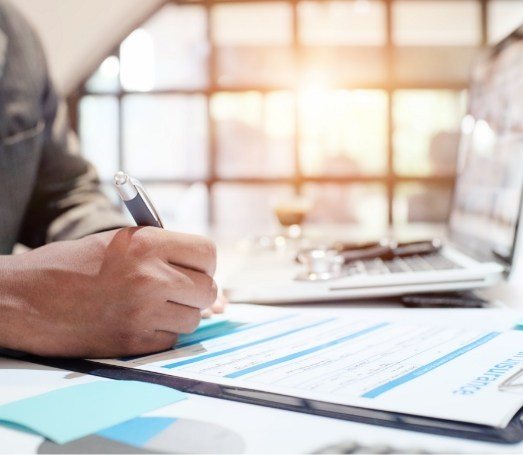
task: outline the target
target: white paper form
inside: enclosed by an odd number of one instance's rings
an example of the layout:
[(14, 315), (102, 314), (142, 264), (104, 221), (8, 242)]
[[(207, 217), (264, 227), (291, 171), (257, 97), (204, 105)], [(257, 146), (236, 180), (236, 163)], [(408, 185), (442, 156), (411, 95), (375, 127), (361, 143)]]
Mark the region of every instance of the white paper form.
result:
[(494, 330), (390, 322), (386, 320), (342, 317), (326, 314), (322, 315), (247, 306), (243, 311), (237, 311), (234, 320), (236, 324), (225, 333), (206, 339), (204, 335), (182, 343), (176, 350), (145, 357), (123, 360), (109, 360), (105, 362), (182, 377), (335, 403), (501, 427), (506, 425), (523, 404), (523, 396), (498, 391), (497, 385), (523, 365), (523, 333), (514, 331), (503, 332)]

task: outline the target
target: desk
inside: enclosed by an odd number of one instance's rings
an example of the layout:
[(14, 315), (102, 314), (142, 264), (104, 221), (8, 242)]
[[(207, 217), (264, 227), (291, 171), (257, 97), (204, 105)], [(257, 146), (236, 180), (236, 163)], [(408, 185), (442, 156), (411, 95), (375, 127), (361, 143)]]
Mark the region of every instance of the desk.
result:
[[(311, 453), (329, 445), (349, 440), (353, 440), (366, 445), (390, 445), (404, 451), (421, 449), (441, 453), (457, 452), (472, 453), (523, 453), (523, 443), (510, 446), (470, 441), (386, 428), (273, 409), (192, 395), (188, 400), (149, 414), (189, 419), (220, 425), (240, 438), (243, 452), (254, 453)], [(487, 298), (505, 300), (500, 306), (507, 309), (419, 310), (419, 319), (430, 318), (431, 312), (448, 312), (455, 323), (481, 317), (484, 311), (490, 311), (489, 323), (506, 325), (506, 317), (501, 313), (509, 313), (515, 322), (523, 313), (523, 288), (515, 283), (505, 283), (481, 292)], [(0, 453), (35, 453), (43, 440), (37, 436), (24, 434), (0, 427)], [(22, 362), (0, 358), (0, 379), (3, 371), (8, 370), (19, 379), (16, 384), (8, 385), (7, 389), (28, 380), (36, 370), (45, 375), (63, 377), (71, 373)], [(357, 311), (380, 311), (392, 318), (402, 318), (403, 309), (378, 307), (367, 310), (352, 304), (326, 304), (301, 306), (308, 311), (315, 312), (326, 311), (343, 313)], [(5, 382), (0, 380), (0, 393), (6, 393)]]

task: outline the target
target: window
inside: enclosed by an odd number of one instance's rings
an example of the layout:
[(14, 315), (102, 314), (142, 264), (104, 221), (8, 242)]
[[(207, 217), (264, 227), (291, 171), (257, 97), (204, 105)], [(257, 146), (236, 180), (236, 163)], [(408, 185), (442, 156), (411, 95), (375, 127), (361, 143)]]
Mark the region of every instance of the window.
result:
[(300, 43), (306, 45), (373, 45), (377, 46), (386, 44), (386, 24), (385, 3), (376, 1), (368, 2), (341, 1), (303, 1), (298, 4), (298, 16), (300, 24)]
[(395, 44), (400, 45), (448, 46), (465, 45), (478, 46), (481, 42), (480, 17), (480, 2), (473, 0), (455, 0), (451, 1), (431, 0), (396, 0), (393, 4), (393, 39)]
[(387, 110), (388, 96), (384, 90), (321, 90), (313, 87), (299, 91), (300, 150), (301, 168), (304, 176), (335, 176), (340, 177), (354, 175), (382, 175), (386, 173), (387, 163)]
[(394, 123), (393, 146), (395, 151), (394, 158), (394, 167), (396, 174), (410, 176), (427, 175), (453, 175), (455, 171), (454, 162), (458, 150), (459, 134), (455, 129), (465, 114), (465, 97), (463, 93), (449, 90), (407, 90), (403, 89), (394, 91), (393, 100), (393, 115)]
[(215, 125), (216, 143), (216, 171), (219, 178), (240, 178), (283, 177), (292, 178), (295, 170), (292, 150), (295, 127), (294, 122), (294, 97), (289, 91), (273, 91), (264, 94), (259, 92), (250, 91), (240, 93), (220, 92), (211, 97), (211, 115)]
[(165, 179), (180, 179), (203, 180), (207, 174), (207, 119), (205, 98), (201, 95), (163, 95), (151, 96), (147, 94), (135, 94), (125, 96), (122, 101), (122, 124), (123, 166), (132, 175), (144, 180)]
[(358, 222), (374, 233), (390, 225), (421, 221), (443, 221), (447, 215), (454, 177), (459, 125), (466, 108), (466, 91), (470, 65), (481, 44), (498, 40), (523, 21), (523, 0), (249, 0), (229, 2), (192, 0), (168, 2), (123, 41), (114, 54), (107, 57), (86, 83), (78, 101), (79, 129), (84, 153), (98, 166), (103, 181), (109, 183), (115, 170), (121, 168), (145, 181), (165, 217), (180, 223), (233, 223), (238, 229), (266, 228), (276, 221), (272, 211), (277, 201), (300, 193), (311, 201), (310, 222)]

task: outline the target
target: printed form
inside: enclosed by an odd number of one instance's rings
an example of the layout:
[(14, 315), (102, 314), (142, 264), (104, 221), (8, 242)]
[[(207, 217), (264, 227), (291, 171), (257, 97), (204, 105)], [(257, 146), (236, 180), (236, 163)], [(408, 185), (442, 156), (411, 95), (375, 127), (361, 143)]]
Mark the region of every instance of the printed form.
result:
[(239, 305), (234, 308), (229, 322), (181, 338), (175, 350), (144, 357), (100, 361), (108, 363), (181, 377), (334, 403), (500, 427), (504, 427), (523, 405), (523, 395), (498, 391), (498, 385), (523, 366), (523, 333), (519, 331), (496, 331), (392, 322), (385, 320), (354, 319), (269, 308)]

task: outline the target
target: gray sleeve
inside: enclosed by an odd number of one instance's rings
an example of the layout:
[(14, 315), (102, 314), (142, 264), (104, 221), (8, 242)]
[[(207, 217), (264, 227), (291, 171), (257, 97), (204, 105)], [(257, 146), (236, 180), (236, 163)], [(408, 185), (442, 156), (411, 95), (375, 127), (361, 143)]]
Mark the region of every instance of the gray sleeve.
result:
[(80, 155), (78, 140), (69, 126), (65, 103), (59, 101), (51, 83), (48, 79), (42, 98), (45, 127), (36, 185), (25, 218), (19, 241), (33, 248), (49, 242), (60, 240), (77, 239), (90, 234), (129, 225), (128, 221), (100, 190), (100, 183), (94, 167)]

